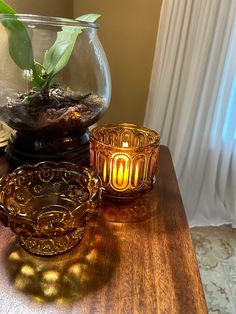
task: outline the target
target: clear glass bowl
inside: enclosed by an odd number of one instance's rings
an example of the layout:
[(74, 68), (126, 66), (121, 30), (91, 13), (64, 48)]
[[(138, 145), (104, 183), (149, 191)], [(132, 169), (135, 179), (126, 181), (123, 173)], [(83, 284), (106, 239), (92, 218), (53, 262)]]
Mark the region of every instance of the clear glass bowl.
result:
[[(9, 141), (7, 154), (12, 160), (17, 161), (16, 165), (20, 165), (26, 162), (35, 163), (46, 160), (63, 161), (78, 161), (88, 158), (88, 127), (98, 121), (108, 108), (110, 102), (111, 88), (109, 67), (106, 56), (97, 34), (98, 24), (69, 19), (31, 15), (17, 15), (17, 21), (24, 23), (31, 42), (33, 58), (36, 62), (34, 68), (41, 68), (46, 54), (55, 43), (62, 29), (79, 27), (83, 31), (78, 36), (68, 62), (52, 79), (50, 85), (43, 89), (35, 87), (29, 79), (35, 71), (18, 65), (13, 60), (11, 52), (12, 48), (5, 24), (14, 30), (16, 19), (13, 15), (0, 14), (0, 78), (0, 120), (16, 131)], [(20, 49), (18, 59), (22, 60), (22, 53)], [(83, 160), (82, 165), (87, 164)]]
[(42, 255), (53, 255), (65, 252), (77, 244), (83, 237), (89, 219), (96, 213), (101, 200), (101, 185), (100, 180), (93, 171), (84, 167), (80, 167), (72, 163), (64, 162), (59, 163), (49, 162), (42, 162), (33, 166), (27, 165), (17, 168), (14, 172), (7, 175), (1, 179), (0, 186), (0, 219), (3, 224), (11, 228), (11, 230), (20, 236), (20, 243), (24, 249), (32, 253)]
[[(19, 68), (10, 56), (9, 49), (10, 50), (7, 32), (1, 23), (7, 23), (13, 27), (16, 19), (11, 15), (0, 14), (0, 42), (1, 48), (0, 57), (1, 61), (0, 72), (0, 118), (13, 129), (20, 130), (40, 130), (44, 129), (59, 130), (76, 130), (87, 127), (96, 122), (107, 109), (110, 101), (110, 77), (108, 63), (102, 46), (98, 38), (97, 31), (98, 25), (95, 23), (81, 22), (74, 20), (60, 18), (29, 15), (17, 15), (17, 19), (25, 25), (31, 40), (34, 59), (39, 63), (43, 64), (45, 54), (53, 45), (57, 37), (57, 33), (64, 27), (83, 27), (83, 32), (78, 37), (68, 63), (53, 79), (53, 83), (49, 90), (50, 99), (49, 101), (40, 94), (32, 87), (27, 78), (29, 70)], [(35, 98), (32, 104), (28, 102), (27, 97)]]

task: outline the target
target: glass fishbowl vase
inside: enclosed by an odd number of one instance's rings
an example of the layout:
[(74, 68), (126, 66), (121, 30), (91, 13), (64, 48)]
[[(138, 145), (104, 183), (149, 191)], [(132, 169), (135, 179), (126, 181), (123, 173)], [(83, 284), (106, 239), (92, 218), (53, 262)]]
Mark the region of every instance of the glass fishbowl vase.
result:
[[(105, 53), (97, 35), (98, 24), (89, 22), (52, 17), (28, 15), (12, 15), (0, 14), (0, 120), (14, 130), (8, 144), (6, 151), (6, 156), (18, 165), (28, 162), (34, 163), (46, 160), (61, 161), (75, 161), (82, 165), (87, 165), (89, 161), (89, 141), (88, 128), (99, 120), (109, 106), (111, 89), (109, 68)], [(74, 40), (73, 47), (68, 44), (68, 35)], [(31, 63), (29, 58), (33, 58), (33, 67), (24, 66)], [(19, 47), (15, 48), (14, 36), (19, 43)], [(21, 42), (27, 39), (26, 34), (29, 40), (22, 47)], [(52, 49), (59, 44), (59, 49)], [(37, 79), (45, 84), (38, 84)], [(36, 72), (36, 79), (33, 78)]]

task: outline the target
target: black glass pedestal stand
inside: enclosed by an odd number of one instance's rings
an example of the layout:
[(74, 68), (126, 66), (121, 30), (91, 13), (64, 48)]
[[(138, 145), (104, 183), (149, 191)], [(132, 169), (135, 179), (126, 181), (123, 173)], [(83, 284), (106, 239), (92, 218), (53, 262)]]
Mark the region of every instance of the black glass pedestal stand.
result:
[(89, 166), (89, 138), (88, 129), (84, 129), (77, 132), (66, 132), (62, 133), (54, 132), (46, 132), (18, 131), (11, 136), (8, 143), (5, 156), (13, 167), (13, 169), (26, 163), (35, 164), (39, 162), (48, 160), (57, 162), (64, 161), (76, 162), (78, 164), (82, 166)]

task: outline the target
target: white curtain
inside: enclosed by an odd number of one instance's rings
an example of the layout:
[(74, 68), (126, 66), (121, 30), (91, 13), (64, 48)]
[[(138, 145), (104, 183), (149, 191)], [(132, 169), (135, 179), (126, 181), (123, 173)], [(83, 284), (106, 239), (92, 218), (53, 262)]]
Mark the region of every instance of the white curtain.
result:
[(236, 225), (236, 0), (163, 0), (162, 8), (153, 67), (144, 125), (160, 132), (162, 143), (168, 145), (172, 154), (183, 200), (190, 225), (217, 225), (225, 223)]

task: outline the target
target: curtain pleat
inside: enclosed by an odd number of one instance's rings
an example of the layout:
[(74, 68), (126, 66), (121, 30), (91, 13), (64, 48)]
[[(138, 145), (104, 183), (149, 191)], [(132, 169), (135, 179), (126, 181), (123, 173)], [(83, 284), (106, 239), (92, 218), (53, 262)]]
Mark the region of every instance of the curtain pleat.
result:
[(161, 134), (162, 143), (170, 146), (187, 214), (191, 225), (199, 225), (229, 223), (234, 223), (236, 219), (235, 198), (236, 175), (235, 156), (236, 97), (234, 84), (236, 85), (235, 73), (236, 69), (236, 1), (226, 0), (178, 0), (164, 0), (161, 15), (147, 106), (144, 123), (147, 126), (156, 130)]

